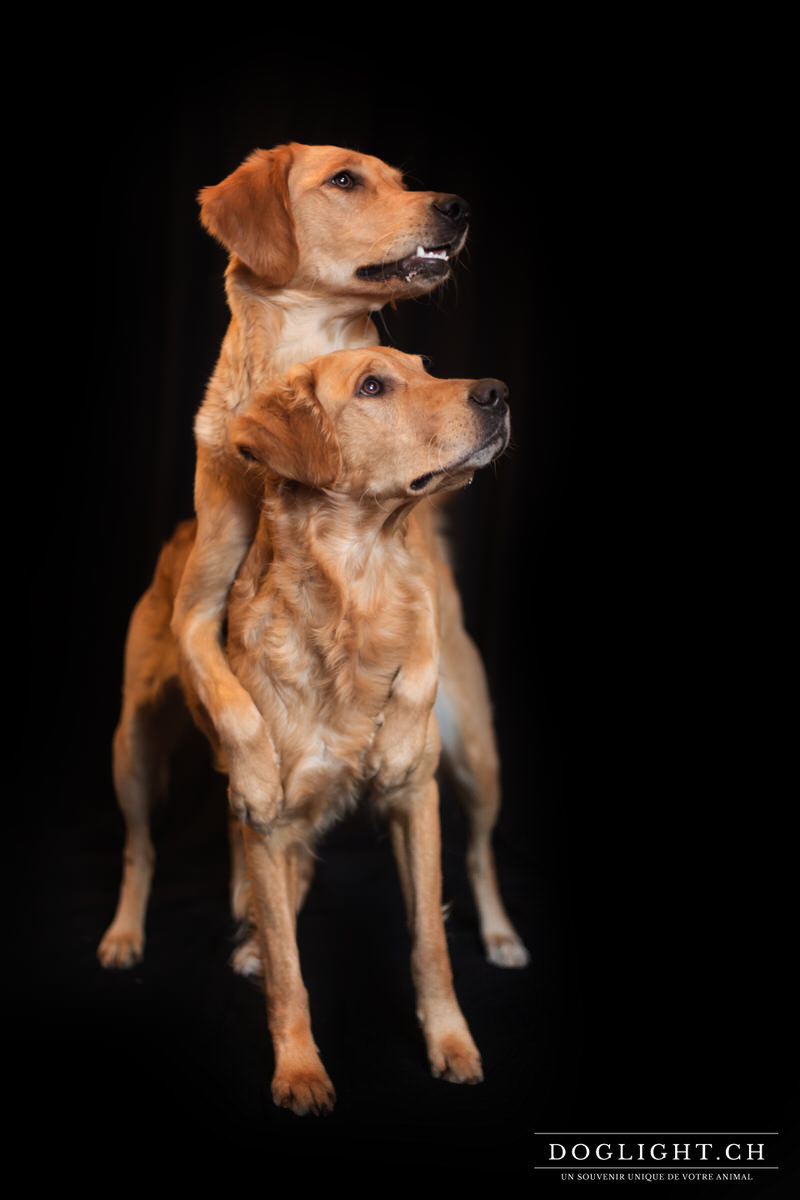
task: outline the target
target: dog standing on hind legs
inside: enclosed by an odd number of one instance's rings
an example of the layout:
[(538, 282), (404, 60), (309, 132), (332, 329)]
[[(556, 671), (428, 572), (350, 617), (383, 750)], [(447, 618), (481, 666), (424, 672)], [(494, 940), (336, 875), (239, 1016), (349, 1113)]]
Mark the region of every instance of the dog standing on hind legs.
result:
[[(166, 776), (172, 738), (180, 726), (179, 671), (185, 671), (229, 771), (232, 813), (256, 830), (270, 826), (278, 779), (265, 751), (264, 723), (252, 700), (231, 671), (219, 640), (230, 587), (254, 537), (258, 509), (242, 486), (229, 425), (268, 382), (294, 364), (341, 348), (377, 345), (378, 336), (370, 315), (388, 302), (425, 294), (445, 279), (467, 236), (468, 212), (464, 201), (450, 194), (407, 191), (398, 172), (377, 159), (338, 147), (290, 145), (255, 153), (221, 183), (201, 192), (201, 218), (206, 228), (230, 252), (225, 284), (232, 319), (195, 425), (198, 456), (195, 489), (196, 520), (182, 524), (160, 556), (153, 581), (133, 612), (126, 645), (122, 711), (113, 746), (115, 788), (126, 826), (123, 877), (116, 914), (98, 949), (103, 966), (129, 967), (143, 955), (145, 918), (155, 856), (148, 822), (155, 792)], [(459, 597), (442, 546), (434, 553), (442, 599), (440, 704), (444, 762), (468, 814), (467, 862), (487, 957), (498, 965), (523, 966), (528, 954), (505, 913), (497, 884), (490, 838), (500, 804), (499, 767), (485, 676), (476, 648), (464, 629)], [(234, 915), (244, 918), (243, 854), (237, 833), (232, 840)], [(434, 512), (423, 502), (417, 512), (434, 542)]]

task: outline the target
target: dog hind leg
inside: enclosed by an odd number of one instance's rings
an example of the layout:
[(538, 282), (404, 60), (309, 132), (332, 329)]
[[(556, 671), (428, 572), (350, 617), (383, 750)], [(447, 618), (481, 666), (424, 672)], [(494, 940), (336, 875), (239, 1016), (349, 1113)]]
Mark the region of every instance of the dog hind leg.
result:
[(467, 819), (467, 871), (477, 911), (481, 936), (487, 958), (493, 964), (504, 967), (524, 967), (529, 960), (529, 954), (507, 915), (500, 893), (492, 844), (492, 836), (499, 812), (501, 799), (499, 754), (496, 746), (489, 693), (482, 662), (476, 647), (464, 629), (458, 616), (452, 615), (443, 628), (440, 679), (436, 708), (442, 739), (442, 767), (457, 793)]
[(169, 628), (175, 579), (179, 575), (191, 527), (180, 527), (172, 541), (162, 550), (153, 581), (134, 608), (126, 638), (121, 716), (112, 743), (113, 782), (125, 825), (123, 874), (115, 916), (100, 943), (97, 954), (103, 967), (129, 967), (141, 959), (144, 947), (144, 927), (156, 855), (149, 828), (155, 800), (166, 791), (169, 761), (174, 747), (192, 723), (182, 696), (178, 674), (177, 648)]
[[(263, 976), (264, 968), (255, 927), (256, 918), (252, 906), (252, 892), (243, 840), (242, 827), (231, 814), (229, 825), (232, 867), (231, 890), (231, 900), (233, 915), (240, 923), (239, 942), (231, 957), (231, 965), (236, 973), (248, 977), (254, 978)], [(294, 848), (290, 876), (291, 890), (290, 901), (296, 914), (300, 912), (313, 879), (314, 871), (314, 853), (304, 845), (299, 844)]]
[(129, 968), (141, 959), (144, 951), (144, 927), (155, 862), (155, 853), (150, 830), (151, 815), (156, 799), (165, 791), (169, 757), (183, 727), (188, 725), (188, 713), (181, 722), (177, 714), (180, 698), (175, 680), (175, 695), (165, 694), (159, 700), (140, 703), (134, 700), (125, 705), (113, 739), (113, 776), (118, 803), (125, 823), (125, 840), (123, 854), (123, 873), (116, 913), (98, 948), (98, 958), (104, 967)]

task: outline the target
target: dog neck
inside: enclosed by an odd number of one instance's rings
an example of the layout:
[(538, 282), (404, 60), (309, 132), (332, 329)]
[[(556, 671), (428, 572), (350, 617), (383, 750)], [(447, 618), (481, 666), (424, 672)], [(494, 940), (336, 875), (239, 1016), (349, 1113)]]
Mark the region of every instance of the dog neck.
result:
[[(323, 628), (345, 651), (349, 643), (347, 630), (379, 629), (393, 611), (396, 620), (409, 611), (422, 592), (433, 585), (422, 533), (413, 513), (414, 504), (395, 504), (390, 510), (373, 503), (284, 483), (268, 493), (262, 507), (258, 529), (237, 583), (237, 597), (264, 614), (266, 619), (256, 637), (271, 636), (276, 612), (295, 613), (294, 627), (308, 630), (310, 639), (317, 640)], [(405, 630), (404, 637), (413, 641), (414, 631)]]
[(275, 489), (264, 502), (256, 541), (270, 554), (270, 574), (276, 586), (291, 581), (292, 590), (336, 596), (336, 606), (346, 605), (364, 589), (374, 601), (378, 579), (407, 571), (406, 559), (410, 525), (415, 504), (394, 501), (386, 506), (366, 497), (358, 500), (334, 491), (320, 491), (285, 483)]
[(272, 379), (285, 373), (291, 366), (336, 350), (378, 344), (379, 337), (370, 315), (371, 310), (363, 296), (333, 298), (300, 288), (268, 288), (242, 263), (233, 258), (226, 273), (226, 292), (231, 313), (231, 319), (212, 384), (225, 389), (228, 408), (241, 406)]
[[(287, 705), (297, 689), (312, 687), (315, 705), (333, 699), (347, 711), (376, 714), (384, 704), (395, 673), (415, 656), (434, 662), (438, 656), (435, 571), (413, 512), (403, 505), (389, 513), (337, 496), (284, 487), (266, 500), (257, 534), (231, 593), (228, 649), (239, 676), (250, 681), (265, 705), (272, 703), (267, 696), (282, 695)], [(429, 612), (430, 620), (421, 620), (421, 612)]]

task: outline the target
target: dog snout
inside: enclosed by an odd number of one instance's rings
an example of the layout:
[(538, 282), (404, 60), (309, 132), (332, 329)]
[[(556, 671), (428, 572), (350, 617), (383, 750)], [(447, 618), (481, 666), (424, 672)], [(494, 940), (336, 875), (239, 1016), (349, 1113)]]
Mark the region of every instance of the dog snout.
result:
[(457, 232), (463, 232), (469, 224), (470, 214), (469, 207), (466, 201), (458, 195), (449, 194), (438, 196), (432, 203), (435, 210), (449, 221)]
[(498, 411), (505, 407), (509, 393), (508, 387), (501, 381), (489, 378), (477, 381), (470, 390), (469, 401), (480, 409)]

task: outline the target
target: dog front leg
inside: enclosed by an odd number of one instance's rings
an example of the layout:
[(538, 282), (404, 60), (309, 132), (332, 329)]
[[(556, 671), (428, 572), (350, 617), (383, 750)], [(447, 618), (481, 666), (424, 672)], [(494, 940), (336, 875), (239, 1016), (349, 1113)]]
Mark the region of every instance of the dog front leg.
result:
[(210, 737), (218, 739), (228, 769), (230, 806), (236, 818), (261, 833), (267, 833), (278, 812), (281, 792), (275, 755), (265, 722), (250, 695), (232, 672), (221, 644), (221, 631), (230, 588), (251, 543), (255, 527), (255, 514), (246, 495), (234, 495), (213, 478), (211, 470), (199, 468), (196, 539), (186, 564), (174, 606), (171, 628), (179, 646), (182, 674), (206, 721), (211, 724)]
[(335, 1100), (334, 1088), (322, 1064), (312, 1036), (307, 992), (301, 974), (296, 937), (295, 907), (297, 895), (296, 864), (294, 852), (286, 831), (280, 830), (266, 839), (244, 826), (243, 834), (254, 904), (254, 910), (264, 967), (268, 1022), (275, 1055), (272, 1095), (276, 1105), (288, 1108), (299, 1115), (325, 1113), (332, 1110)]
[(433, 1075), (454, 1082), (478, 1083), (482, 1078), (481, 1059), (455, 995), (442, 913), (441, 856), (438, 788), (434, 779), (417, 789), (409, 789), (408, 797), (393, 804), (389, 814), (392, 842), (405, 899), (412, 941), (411, 966), (417, 1001), (417, 1012), (426, 1042), (429, 1061)]
[(424, 777), (428, 769), (422, 762), (427, 755), (434, 767), (440, 752), (440, 739), (437, 723), (421, 720), (419, 714), (433, 710), (438, 681), (438, 613), (432, 608), (418, 614), (415, 631), (418, 648), (396, 671), (371, 744), (365, 756), (364, 769), (371, 786), (381, 794), (403, 787), (421, 772)]

